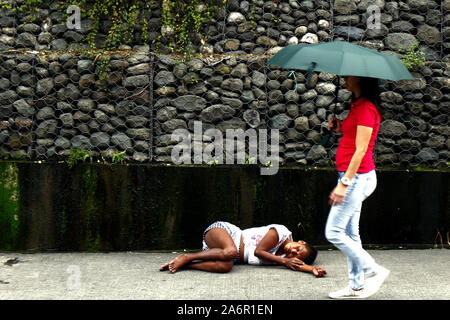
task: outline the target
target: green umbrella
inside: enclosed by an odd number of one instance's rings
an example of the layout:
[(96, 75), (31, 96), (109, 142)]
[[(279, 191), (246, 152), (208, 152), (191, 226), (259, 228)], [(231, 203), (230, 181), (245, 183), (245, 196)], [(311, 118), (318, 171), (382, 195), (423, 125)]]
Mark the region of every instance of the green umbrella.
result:
[(266, 64), (275, 65), (283, 68), (290, 69), (308, 70), (308, 78), (309, 80), (313, 71), (332, 73), (341, 76), (353, 75), (354, 76), (369, 77), (396, 81), (404, 79), (414, 79), (407, 69), (399, 59), (392, 55), (386, 54), (344, 41), (336, 41), (324, 43), (291, 45), (284, 48), (274, 55)]

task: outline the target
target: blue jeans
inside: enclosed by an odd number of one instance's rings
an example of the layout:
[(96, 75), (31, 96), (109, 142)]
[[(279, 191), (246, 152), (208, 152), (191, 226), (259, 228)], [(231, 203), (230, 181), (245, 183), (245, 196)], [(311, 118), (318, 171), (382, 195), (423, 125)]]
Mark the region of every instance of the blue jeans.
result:
[[(375, 274), (378, 266), (370, 255), (363, 249), (359, 233), (359, 222), (362, 203), (366, 198), (372, 194), (376, 187), (377, 181), (375, 170), (365, 173), (357, 173), (353, 179), (353, 185), (348, 187), (346, 193), (344, 200), (341, 204), (331, 207), (327, 221), (325, 231), (325, 235), (328, 241), (329, 241), (345, 254), (347, 258), (349, 282), (350, 287), (355, 290), (363, 288), (364, 284), (364, 275), (369, 276)], [(346, 172), (338, 172), (339, 176), (338, 183)]]

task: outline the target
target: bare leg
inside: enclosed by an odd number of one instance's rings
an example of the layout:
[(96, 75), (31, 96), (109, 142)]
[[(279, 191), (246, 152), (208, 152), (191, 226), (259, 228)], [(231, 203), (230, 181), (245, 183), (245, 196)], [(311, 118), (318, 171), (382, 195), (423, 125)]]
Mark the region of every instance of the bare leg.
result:
[[(228, 269), (231, 270), (229, 267), (229, 263), (225, 264), (221, 262), (230, 262), (232, 267), (232, 262), (231, 260), (237, 257), (237, 249), (230, 235), (224, 230), (220, 228), (212, 228), (205, 236), (205, 241), (210, 249), (190, 254), (184, 254), (179, 256), (170, 262), (163, 265), (160, 269), (161, 271), (169, 269), (173, 273), (185, 266), (195, 269), (213, 272), (223, 272)], [(202, 264), (199, 262), (192, 263), (197, 260), (206, 261), (210, 263)], [(223, 270), (221, 271), (213, 271), (215, 270)], [(215, 262), (217, 265), (213, 266)]]
[(216, 260), (217, 261), (211, 260), (213, 261), (203, 261), (193, 262), (186, 265), (185, 266), (186, 268), (205, 271), (209, 272), (224, 273), (231, 271), (231, 270), (233, 266), (233, 262), (229, 260), (230, 261), (226, 261)]

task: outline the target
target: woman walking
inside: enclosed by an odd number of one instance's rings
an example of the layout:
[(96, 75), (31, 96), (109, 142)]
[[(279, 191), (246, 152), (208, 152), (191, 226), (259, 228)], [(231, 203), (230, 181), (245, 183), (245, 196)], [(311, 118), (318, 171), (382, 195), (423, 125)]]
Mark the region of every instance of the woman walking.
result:
[(353, 76), (344, 77), (347, 90), (352, 92), (351, 108), (347, 117), (341, 124), (330, 120), (330, 128), (335, 131), (342, 132), (342, 137), (339, 143), (336, 156), (336, 164), (338, 172), (338, 185), (330, 192), (329, 201), (331, 207), (327, 221), (325, 231), (326, 238), (347, 256), (349, 282), (348, 286), (338, 291), (329, 293), (329, 297), (334, 299), (355, 298), (366, 298), (377, 292), (390, 271), (376, 263), (372, 257), (363, 249), (359, 233), (359, 222), (362, 203), (375, 189), (377, 182), (373, 157), (373, 150), (379, 129), (381, 119), (379, 105), (378, 80), (374, 78), (368, 78)]

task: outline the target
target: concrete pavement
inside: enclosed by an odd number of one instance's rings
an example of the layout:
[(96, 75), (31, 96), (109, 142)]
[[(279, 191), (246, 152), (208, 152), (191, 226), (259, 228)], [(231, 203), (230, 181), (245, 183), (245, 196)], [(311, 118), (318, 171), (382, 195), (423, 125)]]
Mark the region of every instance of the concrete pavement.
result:
[[(144, 300), (267, 300), (328, 300), (328, 292), (343, 288), (347, 283), (346, 260), (339, 250), (320, 250), (315, 264), (324, 266), (328, 274), (323, 278), (315, 278), (310, 273), (294, 272), (282, 266), (262, 266), (236, 265), (229, 274), (215, 274), (191, 270), (182, 270), (174, 274), (159, 271), (159, 266), (175, 257), (180, 253), (128, 252), (94, 253), (39, 253), (31, 254), (0, 252), (0, 300), (23, 299), (76, 300), (80, 299), (97, 300), (109, 299)], [(407, 250), (368, 250), (377, 262), (391, 270), (391, 274), (379, 292), (370, 298), (376, 300), (450, 300), (450, 249), (409, 249)]]

